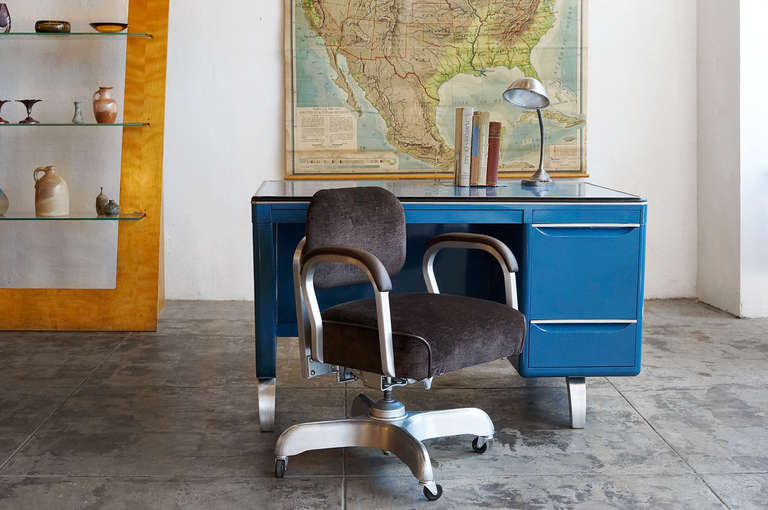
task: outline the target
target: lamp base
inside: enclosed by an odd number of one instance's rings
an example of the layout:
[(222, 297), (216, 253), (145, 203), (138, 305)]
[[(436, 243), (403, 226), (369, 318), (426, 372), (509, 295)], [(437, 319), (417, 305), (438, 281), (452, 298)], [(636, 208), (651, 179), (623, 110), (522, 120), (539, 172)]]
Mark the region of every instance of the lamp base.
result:
[(544, 168), (540, 168), (537, 172), (527, 179), (523, 179), (521, 182), (521, 186), (534, 187), (540, 187), (549, 185), (553, 183), (552, 179), (550, 177)]

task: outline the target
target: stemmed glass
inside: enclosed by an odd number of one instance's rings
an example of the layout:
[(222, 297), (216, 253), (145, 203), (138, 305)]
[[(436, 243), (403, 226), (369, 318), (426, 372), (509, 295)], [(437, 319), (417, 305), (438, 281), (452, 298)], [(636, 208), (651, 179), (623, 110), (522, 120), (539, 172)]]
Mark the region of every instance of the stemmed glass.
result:
[[(11, 102), (13, 101), (7, 100), (0, 100), (0, 114), (3, 106), (7, 103)], [(7, 124), (10, 122), (2, 118), (2, 116), (0, 116), (0, 124)]]
[(26, 99), (24, 100), (17, 100), (17, 102), (23, 103), (27, 110), (27, 117), (19, 123), (22, 124), (39, 124), (39, 121), (35, 120), (31, 115), (31, 111), (33, 106), (37, 103), (43, 101), (38, 99)]

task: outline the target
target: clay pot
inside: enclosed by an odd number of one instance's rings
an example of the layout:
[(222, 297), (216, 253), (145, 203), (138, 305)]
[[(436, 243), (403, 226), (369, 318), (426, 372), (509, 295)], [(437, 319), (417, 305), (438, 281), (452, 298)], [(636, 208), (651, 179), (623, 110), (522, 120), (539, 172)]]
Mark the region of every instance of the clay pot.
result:
[(118, 107), (117, 103), (112, 97), (112, 87), (102, 87), (93, 95), (93, 103), (94, 115), (98, 123), (105, 124), (110, 124), (115, 123), (118, 113)]
[(33, 174), (35, 181), (35, 208), (36, 216), (41, 217), (51, 217), (66, 216), (70, 214), (69, 199), (69, 190), (66, 181), (58, 174), (53, 166), (49, 166), (36, 169)]

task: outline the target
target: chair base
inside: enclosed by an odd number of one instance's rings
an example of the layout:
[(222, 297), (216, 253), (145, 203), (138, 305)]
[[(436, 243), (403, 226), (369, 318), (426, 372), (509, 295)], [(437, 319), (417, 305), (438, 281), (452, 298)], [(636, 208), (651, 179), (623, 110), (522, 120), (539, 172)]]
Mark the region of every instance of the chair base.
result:
[(275, 472), (278, 477), (284, 476), (288, 457), (312, 450), (346, 447), (367, 447), (393, 453), (408, 466), (429, 500), (437, 500), (442, 493), (442, 488), (435, 482), (430, 458), (422, 440), (459, 435), (474, 435), (473, 448), (478, 453), (485, 452), (494, 435), (493, 423), (485, 412), (476, 408), (467, 408), (422, 412), (407, 412), (403, 403), (391, 398), (391, 391), (386, 391), (383, 398), (376, 402), (362, 394), (354, 399), (350, 419), (297, 424), (285, 430), (278, 439), (275, 450), (276, 461)]

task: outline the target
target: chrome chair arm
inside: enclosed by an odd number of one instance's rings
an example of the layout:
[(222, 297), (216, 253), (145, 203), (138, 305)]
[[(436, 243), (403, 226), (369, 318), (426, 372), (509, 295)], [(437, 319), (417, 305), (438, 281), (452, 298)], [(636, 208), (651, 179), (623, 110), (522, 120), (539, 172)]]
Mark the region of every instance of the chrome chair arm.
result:
[(481, 234), (467, 233), (447, 233), (439, 235), (427, 242), (425, 246), (426, 250), (423, 260), (422, 269), (427, 288), (430, 293), (439, 294), (439, 289), (434, 271), (434, 260), (440, 251), (447, 248), (472, 249), (481, 250), (491, 254), (500, 264), (504, 277), (505, 284), (506, 304), (518, 310), (518, 303), (516, 279), (516, 273), (519, 269), (517, 261), (511, 250), (501, 241), (493, 237)]
[(322, 318), (314, 286), (314, 275), (319, 263), (349, 264), (358, 267), (366, 274), (373, 288), (376, 303), (382, 374), (389, 377), (396, 377), (395, 373), (394, 354), (389, 296), (392, 286), (388, 272), (382, 262), (371, 253), (361, 249), (341, 246), (328, 246), (312, 250), (305, 254), (301, 259), (300, 285), (311, 331), (311, 355), (316, 361), (323, 362), (323, 327)]

